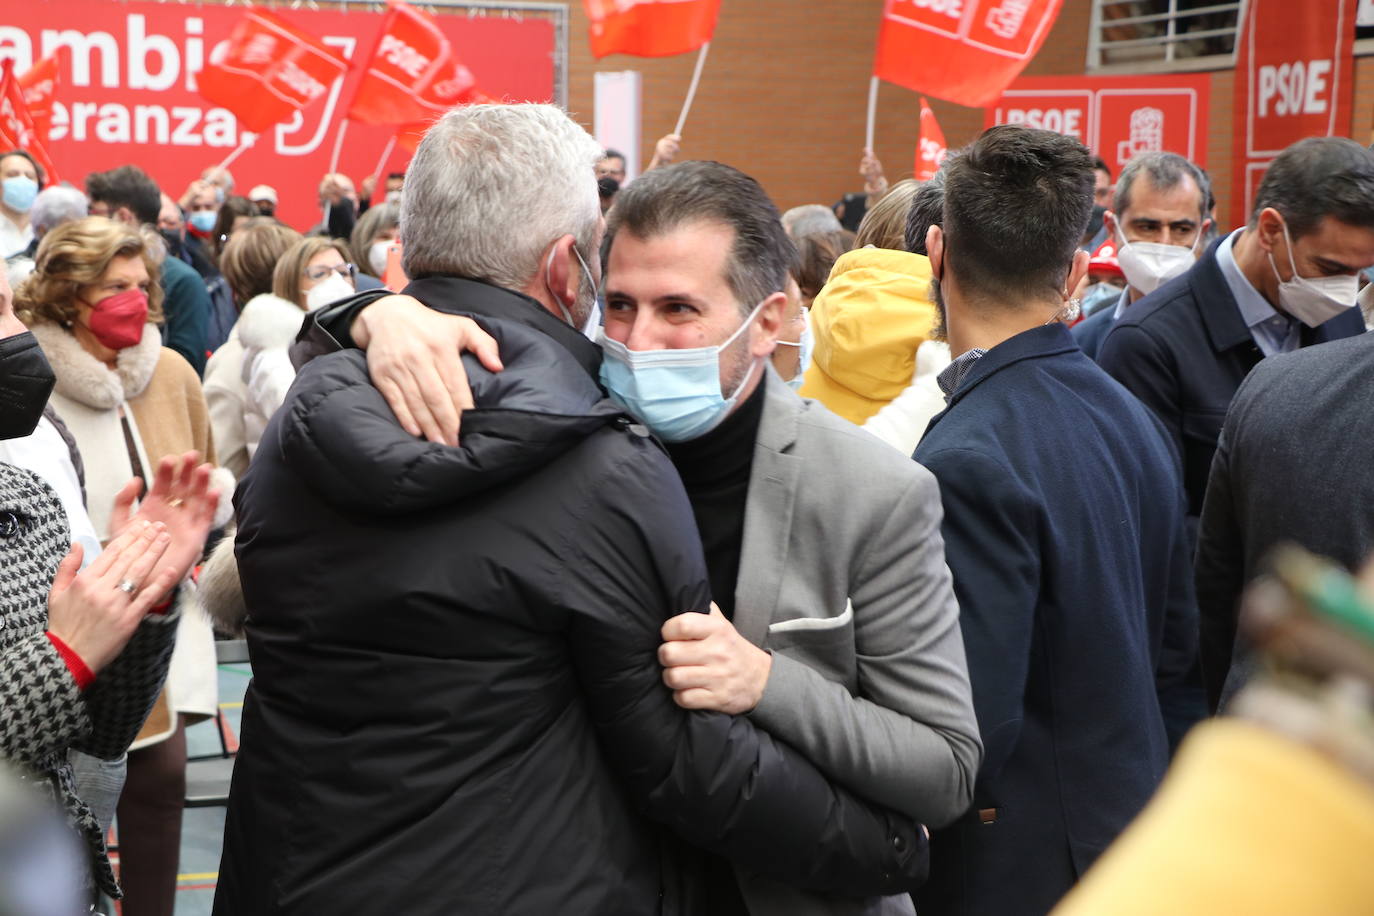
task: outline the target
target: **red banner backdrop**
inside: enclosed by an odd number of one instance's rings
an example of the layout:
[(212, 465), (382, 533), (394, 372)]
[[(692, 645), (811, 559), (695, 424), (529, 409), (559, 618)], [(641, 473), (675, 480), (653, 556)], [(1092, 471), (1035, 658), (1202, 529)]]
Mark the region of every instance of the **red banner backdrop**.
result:
[[(62, 176), (80, 186), (86, 174), (131, 162), (147, 170), (174, 199), (203, 168), (218, 163), (239, 145), (245, 129), (230, 112), (203, 99), (197, 91), (196, 76), (213, 56), (225, 53), (231, 30), (245, 16), (245, 7), (108, 0), (31, 0), (7, 4), (0, 22), (0, 59), (12, 58), (20, 75), (41, 59), (62, 52), (48, 150)], [(268, 129), (231, 167), (239, 194), (262, 182), (278, 189), (280, 217), (302, 229), (321, 218), (314, 191), (327, 167), (339, 122), (362, 74), (356, 69), (330, 84), (326, 93), (282, 124)], [(528, 17), (443, 15), (433, 17), (455, 51), (490, 96), (510, 100), (548, 101), (554, 94), (556, 37), (552, 21)], [(273, 13), (347, 58), (367, 53), (386, 14), (351, 5), (348, 11), (289, 9), (282, 3)], [(351, 123), (346, 135), (339, 169), (359, 181), (372, 171), (395, 129)], [(382, 171), (400, 171), (410, 156), (399, 143)]]
[(1059, 11), (1062, 0), (885, 0), (873, 75), (912, 90), (966, 106), (979, 107), (989, 104), (1019, 75), (1041, 47)]
[(1246, 225), (1254, 197), (1267, 166), (1285, 147), (1308, 136), (1349, 136), (1352, 122), (1354, 21), (1359, 0), (1248, 0), (1238, 36), (1234, 115), (1232, 225)]
[(999, 124), (1017, 124), (1054, 131), (1075, 137), (1104, 159), (1114, 176), (1139, 151), (1166, 151), (1176, 153), (1205, 168), (1208, 117), (1209, 77), (1202, 75), (1127, 77), (1060, 77), (1028, 78), (1016, 81), (995, 103), (985, 109), (985, 128)]

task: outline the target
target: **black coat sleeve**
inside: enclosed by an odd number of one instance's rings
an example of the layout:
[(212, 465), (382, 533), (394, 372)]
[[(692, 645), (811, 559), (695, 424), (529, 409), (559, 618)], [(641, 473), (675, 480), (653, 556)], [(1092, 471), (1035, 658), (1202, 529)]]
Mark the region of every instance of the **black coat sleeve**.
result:
[(663, 621), (681, 612), (709, 610), (709, 585), (691, 510), (675, 472), (655, 442), (639, 437), (631, 454), (611, 469), (587, 499), (580, 525), (566, 537), (561, 594), (574, 620), (569, 629), (570, 649), (607, 757), (642, 810), (690, 842), (721, 855), (750, 870), (802, 888), (848, 895), (894, 894), (920, 886), (928, 869), (928, 848), (918, 825), (870, 804), (831, 784), (796, 751), (755, 728), (747, 718), (680, 709), (662, 682), (657, 653)]
[(297, 371), (314, 358), (344, 349), (355, 349), (356, 345), (351, 336), (351, 327), (359, 312), (379, 299), (391, 294), (386, 288), (357, 293), (353, 296), (309, 313), (289, 351), (290, 358)]

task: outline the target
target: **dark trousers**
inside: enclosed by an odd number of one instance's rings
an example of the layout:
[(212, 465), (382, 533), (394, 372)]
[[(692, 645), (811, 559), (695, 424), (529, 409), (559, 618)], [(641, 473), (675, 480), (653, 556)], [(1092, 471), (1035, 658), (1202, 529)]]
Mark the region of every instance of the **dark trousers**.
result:
[(179, 860), (187, 758), (184, 716), (178, 715), (177, 728), (168, 739), (128, 754), (127, 777), (117, 810), (120, 880), (125, 895), (122, 905), (123, 916), (173, 916)]

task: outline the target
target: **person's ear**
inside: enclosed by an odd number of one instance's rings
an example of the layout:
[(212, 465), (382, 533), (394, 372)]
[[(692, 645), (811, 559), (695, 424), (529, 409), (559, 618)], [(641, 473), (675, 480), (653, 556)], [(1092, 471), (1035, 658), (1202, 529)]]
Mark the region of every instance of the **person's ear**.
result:
[[(1113, 248), (1117, 245), (1116, 239), (1118, 230), (1118, 225), (1116, 217), (1113, 211), (1108, 210), (1103, 213), (1103, 224), (1109, 240), (1113, 240)], [(1124, 240), (1124, 232), (1122, 236)]]
[(1063, 296), (1065, 300), (1070, 299), (1088, 274), (1090, 254), (1080, 249), (1075, 253), (1070, 270), (1066, 278)]
[(549, 253), (545, 255), (544, 281), (551, 295), (571, 313), (576, 302), (581, 275), (574, 250), (575, 238), (569, 234), (560, 237), (552, 245)]
[(749, 332), (751, 341), (750, 346), (751, 354), (757, 358), (768, 357), (774, 350), (780, 333), (787, 304), (787, 298), (784, 292), (779, 291), (774, 293), (764, 300)]
[(943, 228), (937, 225), (933, 225), (928, 228), (926, 239), (926, 250), (931, 266), (932, 276), (939, 278), (942, 274), (943, 262), (945, 253), (943, 243)]
[(1256, 223), (1256, 235), (1260, 246), (1262, 250), (1271, 254), (1278, 250), (1284, 235), (1284, 220), (1277, 210), (1271, 207), (1267, 207), (1262, 210), (1258, 216)]

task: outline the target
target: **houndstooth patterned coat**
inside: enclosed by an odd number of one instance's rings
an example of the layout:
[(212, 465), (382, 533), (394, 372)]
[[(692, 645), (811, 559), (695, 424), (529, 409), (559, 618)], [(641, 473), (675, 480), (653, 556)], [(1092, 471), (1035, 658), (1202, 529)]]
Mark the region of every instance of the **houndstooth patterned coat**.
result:
[(67, 520), (57, 496), (40, 478), (29, 472), (0, 462), (0, 708), (0, 756), (18, 765), (22, 774), (63, 807), (70, 821), (90, 847), (94, 880), (107, 895), (121, 896), (108, 860), (100, 825), (75, 790), (66, 751), (72, 748), (106, 760), (119, 757), (136, 736), (162, 686), (173, 649), (180, 611), (146, 617), (121, 655), (102, 671), (84, 694), (78, 690), (60, 655), (46, 636), (47, 597), (58, 565), (70, 546)]

